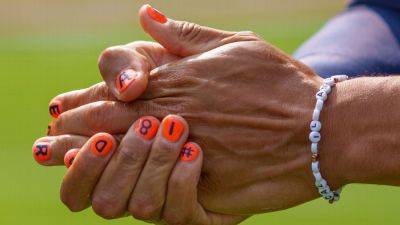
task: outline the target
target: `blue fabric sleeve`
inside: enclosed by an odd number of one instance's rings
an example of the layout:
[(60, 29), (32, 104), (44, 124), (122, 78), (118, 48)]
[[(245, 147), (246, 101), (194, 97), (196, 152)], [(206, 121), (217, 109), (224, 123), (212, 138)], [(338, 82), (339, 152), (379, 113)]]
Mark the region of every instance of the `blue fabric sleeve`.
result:
[(368, 0), (363, 1), (353, 1), (347, 10), (329, 21), (319, 32), (306, 42), (295, 52), (294, 56), (298, 59), (311, 67), (322, 77), (327, 77), (336, 74), (348, 74), (349, 76), (366, 75), (371, 75), (400, 74), (400, 1), (396, 0)]

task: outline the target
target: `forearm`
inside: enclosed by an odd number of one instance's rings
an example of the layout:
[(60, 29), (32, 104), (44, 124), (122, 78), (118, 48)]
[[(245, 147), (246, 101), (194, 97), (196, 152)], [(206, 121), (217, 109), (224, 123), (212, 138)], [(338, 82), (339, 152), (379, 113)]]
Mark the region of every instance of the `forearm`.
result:
[(400, 11), (386, 5), (377, 4), (372, 2), (368, 4), (360, 4), (351, 7), (330, 21), (314, 36), (300, 47), (295, 54), (295, 57), (312, 68), (322, 77), (327, 77), (336, 74), (346, 74), (350, 76), (381, 74), (400, 74), (400, 46), (398, 41), (400, 37)]
[(400, 100), (400, 77), (387, 77), (359, 78), (338, 84), (326, 104), (326, 110), (323, 114), (323, 122), (325, 125), (323, 136), (326, 137), (323, 141), (322, 146), (327, 151), (322, 150), (321, 160), (326, 161), (325, 168), (330, 176), (341, 185), (349, 183), (362, 183), (396, 185), (400, 185)]

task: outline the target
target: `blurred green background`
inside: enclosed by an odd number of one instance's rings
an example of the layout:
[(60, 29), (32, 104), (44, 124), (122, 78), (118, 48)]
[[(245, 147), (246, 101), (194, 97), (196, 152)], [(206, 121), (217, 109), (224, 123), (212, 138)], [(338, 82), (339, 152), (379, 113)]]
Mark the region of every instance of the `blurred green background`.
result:
[[(81, 213), (70, 213), (61, 203), (58, 196), (59, 187), (65, 168), (61, 167), (47, 168), (39, 166), (33, 160), (31, 154), (31, 145), (36, 138), (44, 135), (50, 118), (47, 111), (47, 104), (52, 97), (59, 93), (88, 86), (101, 80), (97, 70), (97, 57), (105, 47), (142, 39), (150, 39), (142, 32), (137, 19), (137, 10), (143, 3), (151, 3), (170, 17), (193, 21), (202, 24), (228, 30), (252, 30), (264, 37), (265, 39), (290, 53), (300, 44), (321, 27), (327, 20), (345, 7), (345, 1), (323, 0), (251, 0), (241, 1), (227, 0), (173, 1), (94, 0), (0, 0), (0, 72), (1, 76), (0, 89), (1, 105), (0, 118), (1, 122), (0, 145), (0, 225), (39, 225), (144, 224), (130, 218), (108, 221), (99, 218), (89, 209)], [(358, 224), (370, 225), (375, 224), (400, 224), (399, 202), (400, 194), (395, 188), (387, 187), (353, 185), (345, 188), (342, 201), (333, 205), (317, 200), (286, 211), (254, 216), (243, 224), (309, 225)]]

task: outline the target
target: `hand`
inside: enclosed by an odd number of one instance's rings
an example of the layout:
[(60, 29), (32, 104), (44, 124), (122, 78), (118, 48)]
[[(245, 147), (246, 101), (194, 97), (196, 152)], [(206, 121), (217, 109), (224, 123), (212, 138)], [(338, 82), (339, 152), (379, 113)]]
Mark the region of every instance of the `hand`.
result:
[[(199, 188), (199, 200), (208, 210), (230, 214), (247, 214), (284, 209), (316, 198), (318, 194), (315, 188), (310, 168), (310, 159), (308, 135), (308, 126), (315, 102), (314, 96), (323, 81), (304, 65), (288, 56), (249, 32), (236, 33), (219, 31), (169, 19), (166, 23), (159, 23), (148, 16), (145, 7), (140, 12), (143, 28), (170, 52), (180, 57), (191, 56), (177, 60), (170, 55), (168, 64), (161, 66), (165, 61), (157, 61), (160, 57), (146, 57), (155, 60), (146, 67), (139, 61), (133, 61), (138, 51), (128, 51), (131, 45), (112, 48), (104, 52), (100, 60), (101, 72), (112, 93), (121, 99), (121, 92), (117, 85), (122, 71), (128, 69), (141, 74), (122, 93), (133, 93), (131, 89), (143, 90), (141, 79), (150, 79), (146, 90), (139, 100), (128, 104), (112, 101), (108, 98), (97, 98), (106, 101), (87, 104), (62, 113), (52, 126), (52, 134), (56, 135), (68, 133), (86, 135), (102, 130), (113, 133), (122, 133), (129, 129), (127, 125), (140, 115), (154, 115), (160, 118), (170, 113), (176, 113), (185, 117), (191, 125), (191, 139), (203, 145), (206, 156)], [(328, 163), (321, 162), (323, 172), (333, 188), (342, 184)], [(69, 94), (57, 97), (63, 104), (75, 98)], [(91, 95), (91, 88), (84, 92)], [(142, 56), (151, 55), (141, 52)]]
[[(61, 199), (71, 211), (81, 211), (91, 206), (96, 213), (104, 218), (111, 219), (126, 216), (130, 214), (139, 219), (145, 219), (154, 223), (195, 225), (196, 224), (207, 225), (222, 224), (226, 225), (235, 224), (244, 219), (244, 217), (225, 215), (207, 212), (197, 201), (197, 186), (200, 175), (202, 163), (202, 152), (199, 146), (192, 142), (186, 142), (189, 130), (186, 120), (178, 116), (170, 115), (160, 123), (156, 118), (147, 116), (141, 118), (133, 124), (119, 144), (113, 136), (105, 133), (96, 134), (87, 141), (81, 149), (72, 149), (65, 154), (64, 162), (69, 168), (64, 178), (61, 188)], [(157, 205), (151, 204), (155, 201), (159, 202)], [(56, 158), (53, 158), (53, 163), (56, 163)]]

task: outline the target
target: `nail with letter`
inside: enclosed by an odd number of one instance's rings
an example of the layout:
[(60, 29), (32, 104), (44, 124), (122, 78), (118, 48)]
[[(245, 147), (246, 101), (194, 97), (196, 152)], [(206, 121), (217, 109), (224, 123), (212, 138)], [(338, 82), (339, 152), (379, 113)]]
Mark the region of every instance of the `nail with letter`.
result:
[(186, 162), (190, 162), (196, 160), (200, 152), (200, 150), (197, 146), (197, 145), (191, 142), (187, 142), (182, 148), (180, 156), (180, 160)]
[(135, 71), (131, 69), (129, 69), (122, 71), (117, 77), (115, 83), (116, 81), (116, 87), (117, 89), (120, 93), (124, 91), (134, 82), (137, 75)]
[(183, 122), (181, 121), (179, 117), (173, 116), (168, 116), (164, 121), (162, 131), (163, 136), (169, 141), (172, 142), (177, 142), (180, 138), (182, 135), (185, 128), (185, 126)]
[(39, 143), (35, 143), (32, 149), (34, 159), (38, 162), (41, 163), (47, 161), (51, 158), (51, 154), (50, 143), (46, 142), (37, 142)]
[(102, 133), (98, 134), (96, 134), (95, 137), (93, 137), (90, 148), (93, 154), (94, 154), (97, 156), (104, 157), (108, 155), (112, 149), (113, 147), (113, 142), (108, 134)]
[(157, 132), (159, 127), (159, 122), (156, 118), (149, 116), (143, 116), (145, 117), (141, 117), (135, 126), (135, 130), (137, 134), (147, 140), (149, 140), (153, 139)]
[(50, 115), (54, 118), (58, 118), (59, 116), (62, 112), (62, 108), (61, 101), (56, 100), (52, 100), (49, 105), (49, 111)]

